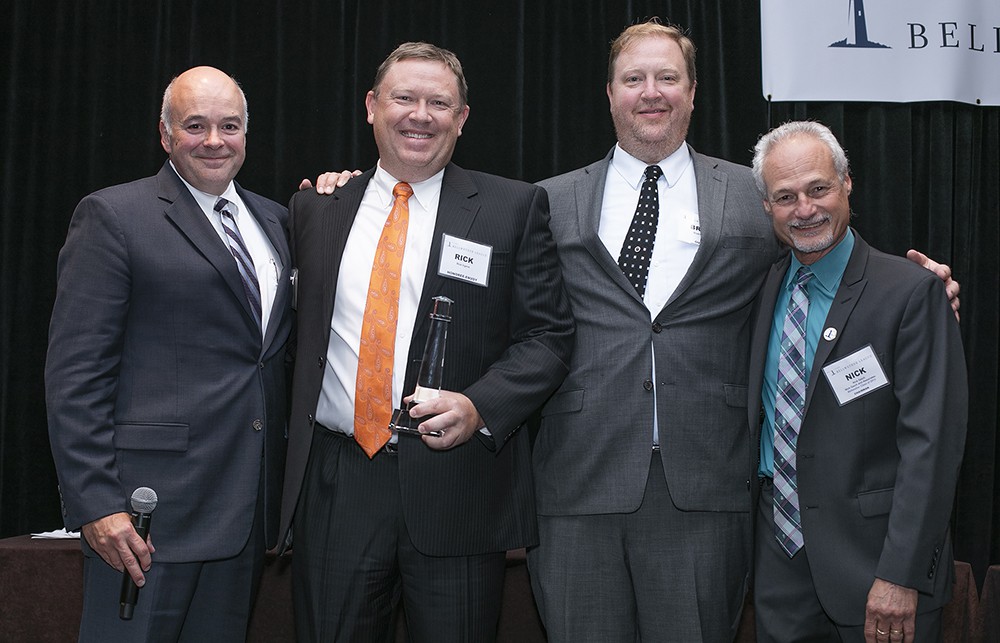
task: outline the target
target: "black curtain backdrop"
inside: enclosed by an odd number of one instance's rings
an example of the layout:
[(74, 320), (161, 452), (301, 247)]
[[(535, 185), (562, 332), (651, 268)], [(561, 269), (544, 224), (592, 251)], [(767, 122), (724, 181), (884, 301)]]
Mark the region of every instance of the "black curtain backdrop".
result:
[[(853, 165), (855, 224), (870, 243), (895, 254), (914, 246), (951, 265), (962, 284), (962, 328), (970, 371), (971, 409), (968, 439), (954, 519), (957, 557), (972, 563), (981, 584), (987, 564), (1000, 562), (1000, 475), (998, 471), (998, 248), (1000, 236), (1000, 108), (950, 103), (767, 103), (761, 96), (759, 4), (726, 0), (659, 1), (547, 0), (400, 2), (365, 0), (278, 2), (7, 0), (0, 9), (0, 128), (0, 254), (0, 537), (61, 526), (55, 475), (48, 445), (42, 375), (57, 256), (76, 202), (95, 189), (156, 173), (164, 159), (156, 129), (161, 92), (172, 77), (193, 65), (212, 64), (237, 76), (250, 104), (248, 159), (238, 179), (244, 186), (286, 203), (299, 180), (329, 169), (370, 167), (377, 157), (362, 101), (378, 63), (402, 40), (427, 40), (455, 51), (464, 64), (470, 85), (471, 114), (455, 157), (463, 166), (534, 181), (601, 159), (614, 142), (605, 90), (608, 45), (625, 25), (656, 15), (687, 27), (698, 47), (699, 83), (689, 141), (698, 151), (748, 164), (755, 139), (770, 126), (794, 118), (814, 118), (829, 124), (845, 146)], [(815, 69), (816, 74), (851, 74), (853, 69)]]

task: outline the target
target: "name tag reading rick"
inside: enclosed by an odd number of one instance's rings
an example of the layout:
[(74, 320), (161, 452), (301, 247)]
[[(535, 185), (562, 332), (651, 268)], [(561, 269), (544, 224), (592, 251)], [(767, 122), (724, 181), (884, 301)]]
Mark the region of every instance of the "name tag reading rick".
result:
[(881, 365), (870, 344), (869, 345), (839, 360), (828, 365), (822, 369), (841, 406), (890, 384)]
[(488, 286), (490, 264), (492, 252), (492, 246), (486, 245), (444, 234), (442, 242), (438, 274), (442, 276), (468, 282), (485, 287)]

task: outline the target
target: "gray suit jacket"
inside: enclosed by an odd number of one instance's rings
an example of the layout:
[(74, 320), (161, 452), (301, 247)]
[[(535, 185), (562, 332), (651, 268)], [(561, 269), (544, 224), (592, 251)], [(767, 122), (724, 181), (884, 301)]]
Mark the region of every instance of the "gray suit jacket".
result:
[[(750, 310), (765, 271), (780, 253), (748, 168), (692, 152), (698, 192), (701, 243), (690, 269), (654, 320), (598, 236), (603, 192), (611, 154), (597, 163), (541, 183), (549, 193), (551, 223), (577, 328), (576, 345), (568, 376), (545, 407), (533, 455), (539, 514), (572, 515), (632, 512), (641, 504), (651, 455), (654, 387), (656, 391), (662, 462), (671, 497), (681, 510), (750, 512), (750, 472), (754, 456), (745, 414)], [(651, 344), (657, 357), (654, 378)]]
[[(890, 256), (871, 248), (856, 234), (856, 243), (824, 327), (837, 330), (834, 340), (820, 339), (808, 381), (804, 416), (797, 445), (797, 472), (805, 547), (818, 597), (827, 612), (837, 623), (862, 624), (867, 595), (876, 577), (920, 591), (918, 612), (942, 607), (951, 595), (953, 569), (949, 522), (967, 426), (967, 376), (959, 329), (939, 278), (903, 258)], [(889, 385), (840, 406), (822, 370), (824, 366), (871, 345), (888, 378)], [(777, 293), (791, 259), (787, 256), (773, 267), (762, 290), (753, 333), (748, 414), (750, 425), (759, 429), (764, 363)]]
[(150, 529), (158, 562), (183, 562), (225, 558), (240, 552), (249, 536), (260, 488), (263, 492), (266, 543), (275, 544), (286, 437), (285, 343), (291, 329), (289, 273), (291, 266), (285, 231), (285, 207), (237, 187), (238, 192), (272, 244), (283, 265), (266, 337), (262, 339), (252, 315), (233, 256), (172, 168), (166, 163), (156, 176), (94, 192), (79, 203), (59, 258), (57, 294), (51, 321), (46, 371), (46, 393), (50, 439), (61, 491), (66, 527), (73, 528), (114, 512), (130, 511), (128, 500), (136, 486), (150, 486), (160, 497)]

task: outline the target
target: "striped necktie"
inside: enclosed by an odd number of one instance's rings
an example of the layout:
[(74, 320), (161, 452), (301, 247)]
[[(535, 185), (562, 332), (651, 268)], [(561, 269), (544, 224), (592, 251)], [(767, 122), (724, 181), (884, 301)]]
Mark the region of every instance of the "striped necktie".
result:
[(260, 289), (252, 257), (248, 251), (235, 220), (236, 205), (224, 198), (219, 197), (213, 209), (220, 214), (228, 245), (238, 267), (246, 296), (254, 313), (256, 323), (260, 331), (262, 323), (262, 310)]
[(796, 447), (803, 416), (806, 387), (805, 359), (806, 355), (806, 324), (809, 303), (806, 285), (813, 275), (809, 268), (801, 266), (793, 279), (794, 287), (789, 300), (782, 331), (778, 370), (777, 391), (775, 403), (774, 456), (774, 495), (773, 512), (775, 524), (775, 535), (784, 551), (791, 557), (803, 546), (803, 540), (796, 472)]

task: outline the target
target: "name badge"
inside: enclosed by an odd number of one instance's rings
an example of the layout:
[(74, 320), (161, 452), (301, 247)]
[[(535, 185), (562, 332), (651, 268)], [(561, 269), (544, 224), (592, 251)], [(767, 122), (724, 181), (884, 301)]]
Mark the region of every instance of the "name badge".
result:
[(677, 238), (680, 242), (695, 245), (700, 245), (701, 234), (700, 227), (700, 221), (697, 213), (689, 212), (684, 212), (678, 221)]
[(843, 358), (826, 366), (822, 370), (835, 394), (840, 407), (863, 396), (890, 384), (881, 365), (871, 346), (871, 344)]
[(492, 252), (492, 246), (486, 245), (444, 234), (441, 249), (438, 275), (468, 282), (484, 287), (488, 286), (490, 264)]

